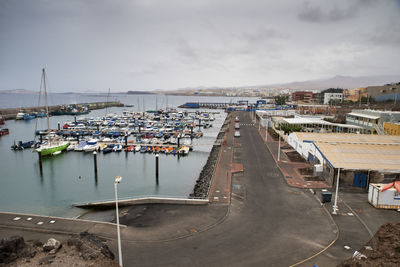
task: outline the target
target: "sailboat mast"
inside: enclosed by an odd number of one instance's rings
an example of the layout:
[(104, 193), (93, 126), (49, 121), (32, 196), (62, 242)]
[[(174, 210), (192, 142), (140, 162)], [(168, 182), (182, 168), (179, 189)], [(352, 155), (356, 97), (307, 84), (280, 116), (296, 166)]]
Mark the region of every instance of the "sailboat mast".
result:
[(50, 124), (49, 115), (48, 98), (47, 92), (46, 79), (45, 68), (42, 69), (43, 83), (44, 87), (45, 101), (46, 110), (47, 120), (47, 130), (50, 131)]
[(106, 111), (105, 116), (107, 116), (108, 108), (108, 100), (110, 93), (110, 89), (109, 87), (107, 96), (106, 101), (106, 108), (105, 113)]

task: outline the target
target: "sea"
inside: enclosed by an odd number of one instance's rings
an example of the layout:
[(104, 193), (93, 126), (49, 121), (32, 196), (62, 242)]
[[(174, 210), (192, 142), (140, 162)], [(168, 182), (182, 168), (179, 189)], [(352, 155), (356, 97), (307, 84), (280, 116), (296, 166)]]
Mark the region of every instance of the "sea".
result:
[[(125, 152), (105, 154), (98, 153), (97, 159), (98, 165), (98, 176), (94, 172), (94, 162), (92, 153), (77, 152), (71, 151), (43, 159), (43, 174), (39, 168), (38, 154), (31, 149), (20, 151), (14, 151), (10, 149), (14, 142), (33, 140), (36, 123), (38, 124), (37, 129), (47, 129), (47, 118), (41, 118), (37, 120), (22, 121), (8, 120), (3, 127), (10, 129), (10, 134), (0, 137), (0, 211), (74, 218), (78, 217), (86, 211), (72, 206), (76, 204), (98, 201), (114, 200), (114, 180), (116, 176), (121, 176), (122, 180), (118, 187), (118, 198), (123, 199), (149, 196), (185, 198), (189, 196), (204, 165), (227, 114), (222, 109), (201, 110), (207, 112), (216, 112), (212, 128), (203, 129), (204, 137), (197, 139), (193, 139), (193, 150), (186, 156), (179, 157), (172, 155), (159, 154), (159, 183), (156, 182), (155, 169), (155, 154)], [(86, 115), (80, 115), (87, 117), (102, 117), (109, 113), (122, 114), (123, 110), (139, 111), (171, 108), (175, 108), (186, 102), (230, 102), (235, 103), (240, 100), (248, 100), (255, 103), (256, 98), (149, 95), (117, 94), (80, 94), (76, 93), (60, 94), (49, 94), (49, 105), (84, 103), (106, 101), (120, 101), (130, 107), (115, 107), (93, 111)], [(43, 96), (39, 104), (39, 96), (35, 94), (0, 93), (0, 108), (19, 108), (39, 106), (43, 105)], [(55, 116), (50, 118), (50, 128), (56, 129), (59, 122), (62, 126), (65, 122), (74, 120), (73, 116)]]

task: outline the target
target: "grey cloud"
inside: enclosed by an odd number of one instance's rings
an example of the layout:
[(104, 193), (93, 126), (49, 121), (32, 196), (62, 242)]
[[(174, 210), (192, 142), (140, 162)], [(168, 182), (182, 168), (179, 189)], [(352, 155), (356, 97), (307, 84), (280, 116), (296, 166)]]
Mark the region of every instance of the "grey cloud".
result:
[(303, 21), (314, 23), (323, 23), (334, 22), (351, 19), (355, 17), (359, 12), (361, 8), (370, 4), (372, 2), (369, 0), (351, 0), (339, 7), (336, 1), (332, 1), (333, 6), (329, 6), (321, 7), (319, 4), (322, 3), (318, 1), (318, 4), (313, 4), (308, 1), (304, 2), (300, 9), (298, 14), (298, 18)]

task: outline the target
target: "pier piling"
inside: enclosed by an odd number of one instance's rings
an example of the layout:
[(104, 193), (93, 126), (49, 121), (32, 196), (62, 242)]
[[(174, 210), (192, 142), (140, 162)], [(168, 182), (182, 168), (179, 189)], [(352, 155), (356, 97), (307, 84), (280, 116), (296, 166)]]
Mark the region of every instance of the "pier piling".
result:
[(125, 139), (125, 146), (129, 145), (128, 144), (127, 139), (128, 141), (128, 136), (125, 132), (124, 141)]
[(156, 161), (155, 160), (156, 165), (156, 183), (158, 186), (159, 182), (159, 155), (158, 153), (155, 155)]
[(58, 130), (60, 130), (60, 122), (58, 122)]
[(74, 118), (74, 122), (76, 123), (77, 122), (76, 115)]
[(39, 151), (38, 155), (39, 157), (39, 164), (40, 172), (41, 176), (43, 176), (43, 172), (42, 159), (42, 155)]
[(97, 162), (97, 152), (95, 151), (93, 152), (94, 160), (94, 168), (95, 176), (96, 178), (98, 173)]

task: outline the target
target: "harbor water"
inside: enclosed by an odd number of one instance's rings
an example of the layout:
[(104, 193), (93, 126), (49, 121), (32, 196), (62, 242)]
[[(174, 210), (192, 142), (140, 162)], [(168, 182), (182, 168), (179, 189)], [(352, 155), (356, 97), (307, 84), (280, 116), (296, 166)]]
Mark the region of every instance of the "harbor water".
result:
[[(43, 159), (43, 174), (40, 173), (38, 154), (31, 149), (16, 151), (9, 149), (15, 141), (26, 141), (33, 140), (36, 120), (22, 121), (8, 120), (5, 126), (10, 129), (10, 134), (0, 137), (0, 150), (1, 158), (0, 165), (1, 173), (0, 186), (1, 190), (0, 199), (0, 211), (16, 212), (64, 217), (76, 217), (83, 213), (82, 209), (71, 207), (76, 203), (111, 200), (114, 198), (114, 178), (119, 175), (123, 177), (118, 189), (120, 199), (147, 196), (176, 197), (186, 197), (192, 192), (194, 184), (207, 160), (208, 156), (226, 116), (224, 110), (208, 110), (220, 113), (214, 115), (215, 119), (211, 128), (202, 129), (204, 136), (198, 139), (193, 139), (193, 150), (186, 156), (179, 156), (160, 154), (159, 159), (159, 184), (156, 183), (155, 168), (155, 154), (124, 152), (106, 154), (98, 153), (97, 157), (98, 167), (98, 174), (96, 178), (94, 171), (93, 153), (71, 151)], [(166, 108), (168, 101), (168, 107), (175, 107), (189, 101), (201, 101), (216, 102), (237, 101), (237, 99), (217, 97), (173, 97), (146, 95), (118, 95), (109, 100), (120, 100), (124, 103), (135, 107), (112, 108), (107, 110), (97, 110), (82, 116), (91, 117), (101, 117), (108, 113), (122, 114), (123, 110), (140, 111), (144, 109)], [(78, 95), (73, 101), (64, 99), (64, 103), (104, 101), (104, 96)], [(50, 118), (51, 128), (56, 129), (58, 122), (62, 123), (75, 120), (73, 116), (57, 116)], [(38, 129), (47, 129), (47, 118), (39, 118), (38, 123)], [(20, 97), (25, 106), (35, 106), (26, 104), (28, 96)], [(63, 99), (57, 99), (53, 104), (57, 104)], [(58, 97), (63, 94), (54, 94)]]

